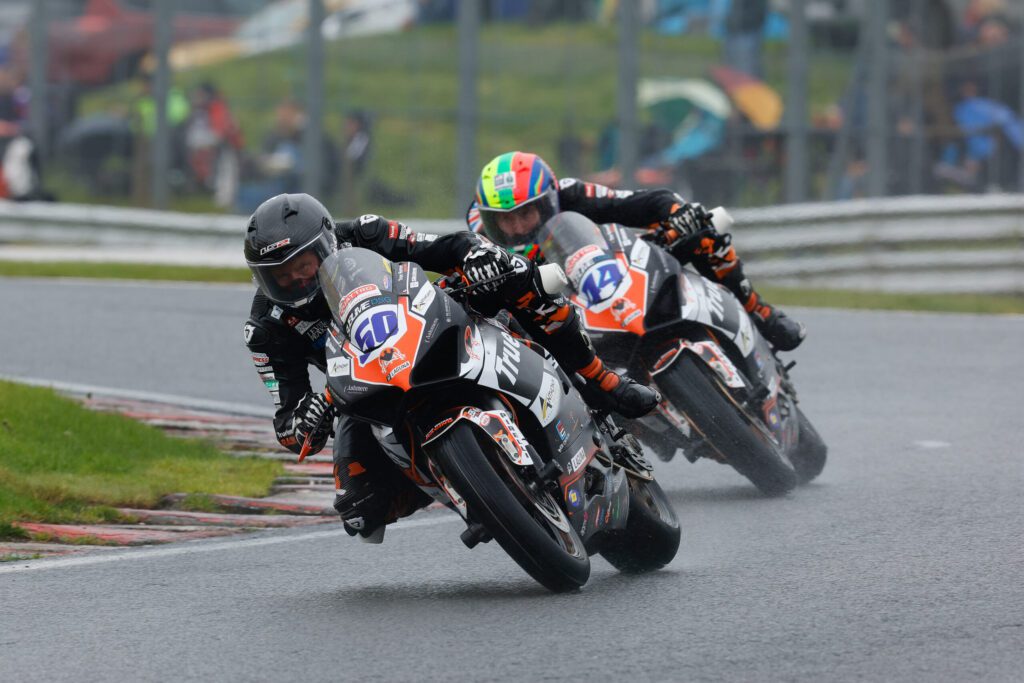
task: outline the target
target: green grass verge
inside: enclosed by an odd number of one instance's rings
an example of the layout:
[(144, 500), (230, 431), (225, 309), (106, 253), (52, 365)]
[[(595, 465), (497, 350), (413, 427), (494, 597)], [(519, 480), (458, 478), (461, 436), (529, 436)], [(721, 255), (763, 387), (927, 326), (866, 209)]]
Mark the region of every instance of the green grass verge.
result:
[(98, 413), (45, 389), (0, 381), (0, 404), (4, 407), (0, 424), (0, 537), (25, 537), (10, 525), (14, 520), (59, 523), (86, 523), (125, 521), (115, 507), (154, 507), (163, 496), (172, 492), (213, 493), (247, 496), (263, 496), (282, 469), (278, 461), (227, 456), (206, 442), (167, 437), (160, 430), (118, 415)]
[(995, 314), (1024, 314), (1024, 295), (942, 294), (913, 294), (866, 292), (843, 290), (798, 289), (794, 288), (759, 287), (758, 291), (771, 303), (781, 305), (858, 309)]

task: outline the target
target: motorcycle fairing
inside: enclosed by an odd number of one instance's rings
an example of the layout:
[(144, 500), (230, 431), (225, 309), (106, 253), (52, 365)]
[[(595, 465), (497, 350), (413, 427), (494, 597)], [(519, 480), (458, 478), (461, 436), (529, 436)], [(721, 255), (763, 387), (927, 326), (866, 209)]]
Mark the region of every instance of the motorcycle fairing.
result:
[(722, 333), (733, 342), (742, 355), (747, 358), (755, 348), (755, 336), (749, 316), (734, 296), (724, 287), (688, 270), (682, 270), (679, 277), (682, 303), (681, 319), (692, 321), (712, 328)]

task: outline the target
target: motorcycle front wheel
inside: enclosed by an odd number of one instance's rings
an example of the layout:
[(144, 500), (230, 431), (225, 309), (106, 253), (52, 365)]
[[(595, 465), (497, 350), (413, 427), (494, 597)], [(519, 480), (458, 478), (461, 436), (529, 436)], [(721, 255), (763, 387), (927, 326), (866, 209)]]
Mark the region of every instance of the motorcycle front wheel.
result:
[(677, 362), (657, 377), (657, 386), (673, 405), (686, 416), (689, 422), (730, 465), (749, 480), (764, 494), (770, 496), (784, 495), (797, 485), (797, 474), (783, 456), (777, 444), (762, 431), (733, 401), (719, 381), (708, 376), (712, 371), (687, 352), (681, 355)]
[(681, 531), (678, 519), (665, 493), (656, 481), (641, 479), (627, 474), (629, 490), (629, 504), (626, 528), (612, 533), (602, 542), (600, 553), (610, 564), (625, 573), (641, 573), (659, 569), (667, 565), (675, 556), (680, 545)]
[(793, 463), (800, 484), (805, 484), (813, 480), (822, 472), (827, 460), (827, 447), (819, 434), (801, 409), (797, 408), (799, 434), (796, 446), (792, 452), (790, 458)]
[(562, 509), (550, 492), (539, 486), (532, 487), (522, 479), (515, 467), (494, 442), (478, 437), (478, 432), (469, 424), (460, 421), (439, 440), (433, 459), (450, 483), (466, 502), (469, 520), (482, 524), (507, 553), (533, 578), (553, 592), (564, 592), (578, 589), (588, 581), (590, 572), (589, 557), (581, 540)]

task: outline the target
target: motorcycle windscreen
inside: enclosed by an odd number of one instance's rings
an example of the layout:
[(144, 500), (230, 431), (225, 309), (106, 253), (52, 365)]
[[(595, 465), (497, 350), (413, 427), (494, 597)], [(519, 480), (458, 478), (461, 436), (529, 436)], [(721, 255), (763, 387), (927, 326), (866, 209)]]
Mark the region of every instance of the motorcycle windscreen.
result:
[(333, 318), (344, 336), (356, 350), (365, 354), (372, 352), (400, 333), (400, 314), (397, 297), (394, 291), (393, 264), (378, 254), (366, 249), (353, 247), (340, 250), (326, 259), (321, 266), (318, 276)]
[(543, 226), (540, 233), (540, 244), (546, 259), (562, 266), (573, 288), (588, 307), (604, 303), (616, 295), (627, 276), (625, 265), (614, 257), (610, 248), (597, 225), (579, 213), (565, 212), (556, 215)]

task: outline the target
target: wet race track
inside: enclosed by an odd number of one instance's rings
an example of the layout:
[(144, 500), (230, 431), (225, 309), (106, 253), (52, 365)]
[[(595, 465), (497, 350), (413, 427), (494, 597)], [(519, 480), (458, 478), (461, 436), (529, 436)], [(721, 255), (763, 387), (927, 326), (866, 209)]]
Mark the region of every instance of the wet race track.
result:
[[(68, 559), (0, 566), (0, 680), (623, 680), (1018, 680), (1024, 661), (1024, 527), (1021, 395), (1024, 318), (825, 311), (795, 310), (811, 330), (793, 374), (804, 408), (830, 446), (830, 461), (819, 481), (780, 500), (764, 500), (737, 473), (708, 461), (657, 463), (657, 476), (677, 507), (684, 533), (679, 555), (666, 570), (643, 577), (624, 577), (595, 557), (591, 581), (580, 593), (554, 596), (540, 588), (492, 543), (469, 552), (457, 538), (462, 526), (450, 512), (424, 513), (390, 530), (382, 547), (355, 543), (338, 528), (296, 529)], [(251, 299), (248, 288), (1, 280), (0, 373), (261, 405), (270, 405), (242, 344), (241, 329)]]

